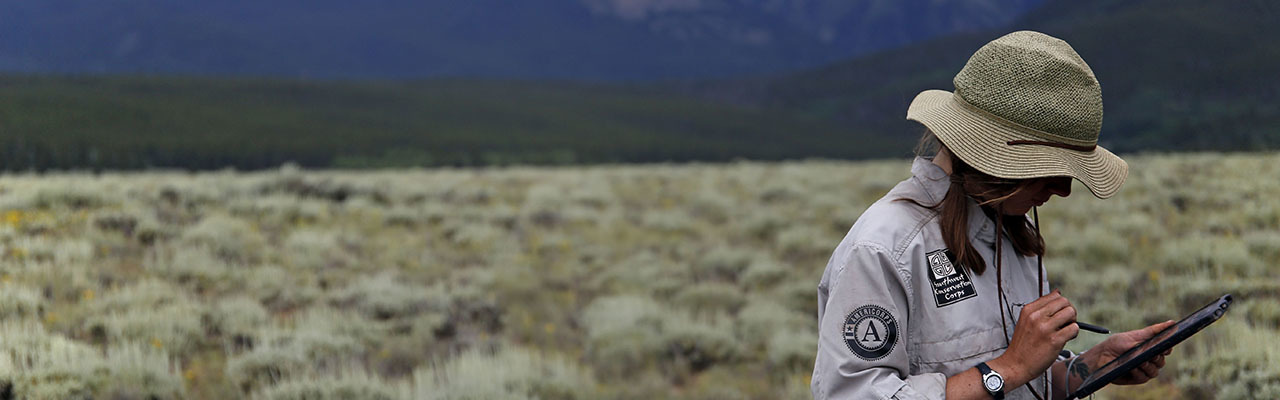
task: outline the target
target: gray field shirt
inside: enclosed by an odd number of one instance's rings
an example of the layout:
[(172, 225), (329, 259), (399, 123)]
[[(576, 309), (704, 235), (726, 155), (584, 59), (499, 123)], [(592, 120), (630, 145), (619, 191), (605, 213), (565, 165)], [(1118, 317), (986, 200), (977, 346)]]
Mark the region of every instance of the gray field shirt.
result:
[[(1003, 273), (1008, 337), (1002, 329), (995, 268), (995, 225), (973, 201), (969, 203), (969, 239), (988, 265), (980, 276), (959, 267), (943, 241), (936, 212), (896, 198), (909, 198), (927, 206), (939, 203), (951, 185), (947, 173), (927, 159), (916, 158), (912, 167), (912, 177), (896, 185), (890, 192), (867, 209), (836, 248), (818, 285), (819, 344), (811, 384), (812, 393), (816, 399), (944, 399), (947, 378), (1003, 354), (1022, 306), (1039, 297), (1037, 259), (1016, 254), (1008, 237), (1003, 240)], [(1034, 399), (1026, 386), (1005, 389), (1007, 399)], [(1043, 397), (1044, 381), (1043, 376), (1030, 382)]]

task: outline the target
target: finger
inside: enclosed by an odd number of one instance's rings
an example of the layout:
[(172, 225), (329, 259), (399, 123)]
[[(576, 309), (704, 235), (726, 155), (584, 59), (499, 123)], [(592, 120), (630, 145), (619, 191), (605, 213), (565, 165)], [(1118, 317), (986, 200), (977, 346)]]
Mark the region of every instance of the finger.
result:
[(1058, 343), (1063, 344), (1077, 337), (1079, 332), (1079, 327), (1075, 324), (1068, 324), (1052, 334), (1054, 338)]
[[(1064, 310), (1069, 308), (1073, 308), (1073, 306), (1069, 300), (1063, 297), (1051, 304), (1047, 307), (1053, 307), (1058, 309), (1057, 310), (1047, 315), (1051, 318), (1060, 313)], [(1066, 304), (1059, 309), (1057, 307), (1062, 304)]]
[(1167, 356), (1171, 354), (1172, 350), (1172, 348), (1168, 348), (1163, 354), (1163, 356)]
[(1171, 320), (1164, 322), (1160, 323), (1149, 326), (1138, 331), (1140, 336), (1145, 339), (1154, 335), (1158, 333), (1168, 327), (1175, 323)]
[(1068, 305), (1068, 306), (1051, 316), (1049, 321), (1054, 328), (1059, 328), (1069, 324), (1075, 326), (1074, 322), (1076, 321), (1077, 312), (1073, 306)]
[(1160, 355), (1154, 358), (1153, 358), (1151, 362), (1154, 363), (1157, 368), (1163, 368), (1165, 364), (1165, 359), (1164, 355)]
[(1159, 367), (1150, 362), (1142, 364), (1140, 368), (1148, 377), (1153, 379), (1158, 376), (1159, 371)]
[(1130, 377), (1134, 383), (1142, 383), (1147, 381), (1151, 379), (1151, 377), (1144, 368), (1140, 367), (1131, 370)]
[(1027, 304), (1025, 308), (1030, 308), (1035, 309), (1050, 301), (1057, 299), (1062, 297), (1058, 289), (1055, 289), (1049, 293)]
[(1044, 319), (1048, 319), (1054, 314), (1070, 305), (1070, 303), (1067, 299), (1060, 297), (1049, 301), (1041, 306), (1039, 309), (1032, 312), (1031, 317), (1036, 320)]

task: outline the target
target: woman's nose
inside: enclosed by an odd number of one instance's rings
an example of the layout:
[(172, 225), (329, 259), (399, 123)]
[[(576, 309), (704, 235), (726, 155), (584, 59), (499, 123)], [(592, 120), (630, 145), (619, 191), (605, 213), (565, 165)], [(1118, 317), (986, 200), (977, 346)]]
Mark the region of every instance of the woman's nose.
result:
[(1067, 177), (1055, 177), (1050, 182), (1047, 188), (1051, 194), (1057, 195), (1064, 198), (1069, 196), (1071, 192), (1071, 178)]

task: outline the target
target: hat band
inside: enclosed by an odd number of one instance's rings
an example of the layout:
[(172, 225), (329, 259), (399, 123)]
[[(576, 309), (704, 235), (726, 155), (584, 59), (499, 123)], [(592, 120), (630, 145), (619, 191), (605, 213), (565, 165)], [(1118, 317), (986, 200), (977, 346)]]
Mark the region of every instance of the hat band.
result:
[(1040, 145), (1066, 149), (1084, 152), (1090, 152), (1096, 149), (1097, 145), (1082, 146), (1056, 142), (1025, 140), (1012, 140), (1005, 143), (1008, 145)]
[(967, 110), (981, 115), (1008, 127), (1015, 130), (1030, 136), (1055, 142), (1064, 142), (1071, 145), (1080, 146), (1096, 146), (1096, 138), (1090, 141), (1067, 137), (1029, 127), (994, 114), (970, 103), (966, 101), (958, 89), (951, 96), (954, 101)]

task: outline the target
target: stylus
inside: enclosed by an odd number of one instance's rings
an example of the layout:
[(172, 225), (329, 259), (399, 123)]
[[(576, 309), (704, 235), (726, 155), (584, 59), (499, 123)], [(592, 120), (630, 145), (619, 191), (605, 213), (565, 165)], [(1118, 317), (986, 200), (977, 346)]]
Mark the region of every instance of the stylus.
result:
[(1109, 334), (1110, 330), (1106, 328), (1099, 326), (1082, 322), (1077, 321), (1076, 323), (1080, 329), (1102, 334)]

